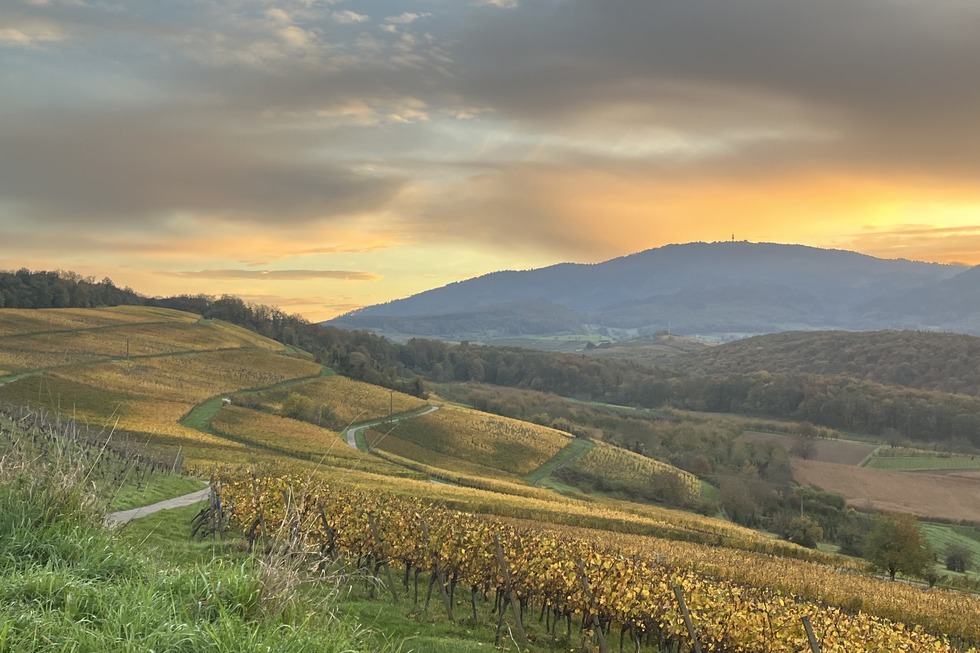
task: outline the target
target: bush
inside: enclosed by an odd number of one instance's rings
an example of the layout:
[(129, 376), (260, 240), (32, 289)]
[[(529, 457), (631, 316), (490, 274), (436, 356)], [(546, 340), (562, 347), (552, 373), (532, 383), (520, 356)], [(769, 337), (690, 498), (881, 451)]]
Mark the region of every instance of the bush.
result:
[(961, 573), (965, 573), (972, 565), (972, 552), (964, 546), (955, 543), (949, 545), (946, 551), (945, 564), (947, 570)]

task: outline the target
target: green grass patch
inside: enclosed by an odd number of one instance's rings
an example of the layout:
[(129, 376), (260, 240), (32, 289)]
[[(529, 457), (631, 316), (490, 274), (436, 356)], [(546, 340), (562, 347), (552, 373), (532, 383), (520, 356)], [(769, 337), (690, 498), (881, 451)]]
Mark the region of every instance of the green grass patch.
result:
[(206, 485), (203, 481), (185, 476), (166, 474), (154, 474), (148, 479), (140, 483), (130, 482), (122, 486), (115, 492), (109, 507), (113, 511), (120, 511), (150, 505), (164, 500), (181, 496), (200, 490)]
[[(0, 653), (51, 652), (220, 652), (267, 653), (400, 651), (399, 647), (336, 612), (337, 584), (307, 584), (304, 565), (287, 555), (248, 555), (240, 539), (191, 541), (189, 523), (201, 506), (164, 511), (111, 532), (102, 523), (108, 487), (91, 483), (93, 460), (88, 450), (57, 439), (34, 440), (15, 423), (0, 434), (4, 463), (0, 468)], [(178, 484), (167, 481), (158, 485), (159, 491), (178, 492)], [(38, 441), (47, 447), (37, 456)]]
[(287, 380), (265, 387), (233, 392), (212, 397), (197, 405), (180, 420), (181, 425), (212, 435), (211, 422), (221, 409), (225, 402), (232, 394), (241, 395), (256, 395), (262, 392), (278, 390), (323, 376), (332, 376), (336, 373), (330, 368), (322, 367), (319, 373), (313, 376), (305, 376)]
[(210, 425), (211, 421), (218, 413), (224, 404), (225, 396), (222, 395), (211, 398), (197, 405), (182, 418), (180, 423), (183, 425), (205, 433), (211, 433), (211, 429)]
[(973, 561), (972, 571), (976, 573), (980, 567), (980, 527), (975, 526), (944, 524), (923, 521), (920, 525), (921, 530), (935, 550), (940, 561), (944, 560), (946, 551), (950, 545), (959, 545), (972, 553)]
[(200, 540), (191, 538), (191, 521), (206, 504), (202, 502), (197, 504), (157, 512), (129, 522), (115, 530), (115, 538), (126, 545), (143, 551), (152, 557), (166, 560), (173, 565), (183, 565), (206, 564), (218, 557), (242, 558), (246, 550), (245, 542), (238, 538), (208, 537)]
[(563, 466), (570, 464), (585, 455), (595, 447), (594, 443), (585, 439), (576, 438), (572, 440), (555, 455), (546, 461), (539, 467), (523, 477), (525, 481), (539, 486), (543, 480), (551, 475), (554, 471)]

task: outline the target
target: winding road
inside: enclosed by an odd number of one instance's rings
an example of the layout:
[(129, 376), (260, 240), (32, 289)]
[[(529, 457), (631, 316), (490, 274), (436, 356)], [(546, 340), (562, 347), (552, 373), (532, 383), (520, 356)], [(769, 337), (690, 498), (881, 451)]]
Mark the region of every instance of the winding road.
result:
[[(135, 519), (141, 518), (163, 510), (182, 507), (204, 501), (209, 498), (210, 488), (206, 488), (181, 496), (161, 501), (150, 505), (112, 513), (107, 516), (106, 522), (111, 527), (119, 527)], [(440, 409), (440, 406), (428, 406), (425, 410), (395, 417), (378, 419), (352, 426), (345, 430), (344, 436), (348, 445), (353, 448), (357, 449), (356, 435), (359, 431), (388, 422), (396, 422), (429, 414)]]

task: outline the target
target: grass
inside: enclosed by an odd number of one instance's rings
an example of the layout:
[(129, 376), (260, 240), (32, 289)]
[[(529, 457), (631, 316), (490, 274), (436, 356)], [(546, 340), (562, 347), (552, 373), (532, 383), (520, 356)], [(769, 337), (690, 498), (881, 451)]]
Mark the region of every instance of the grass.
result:
[(211, 433), (211, 422), (221, 409), (225, 401), (225, 395), (210, 398), (195, 406), (181, 420), (181, 424), (187, 427), (206, 433)]
[(109, 505), (110, 510), (119, 511), (150, 505), (157, 502), (191, 493), (201, 489), (206, 485), (203, 481), (185, 476), (165, 474), (156, 474), (148, 481), (140, 484), (129, 483), (121, 487), (115, 492)]
[[(936, 569), (939, 574), (976, 579), (980, 579), (980, 527), (976, 526), (943, 524), (930, 522), (921, 522), (920, 527), (923, 533), (935, 551), (938, 559)], [(966, 574), (951, 572), (944, 567), (945, 555), (950, 545), (957, 545), (962, 547), (972, 554), (972, 564), (968, 569)]]
[(596, 445), (587, 439), (576, 438), (572, 440), (554, 456), (548, 460), (539, 467), (523, 477), (525, 481), (536, 485), (541, 484), (541, 481), (550, 476), (558, 468), (571, 463), (588, 453)]
[[(18, 426), (7, 423), (0, 450), (0, 653), (63, 652), (133, 652), (142, 651), (268, 653), (391, 651), (401, 650), (335, 610), (337, 583), (307, 584), (302, 566), (286, 555), (248, 555), (238, 541), (190, 542), (189, 519), (198, 508), (194, 506), (159, 514), (111, 533), (101, 521), (112, 487), (88, 482), (101, 476), (90, 467), (116, 463), (88, 455), (88, 450), (63, 440), (45, 440), (43, 452)], [(159, 490), (178, 491), (178, 485), (163, 483)]]

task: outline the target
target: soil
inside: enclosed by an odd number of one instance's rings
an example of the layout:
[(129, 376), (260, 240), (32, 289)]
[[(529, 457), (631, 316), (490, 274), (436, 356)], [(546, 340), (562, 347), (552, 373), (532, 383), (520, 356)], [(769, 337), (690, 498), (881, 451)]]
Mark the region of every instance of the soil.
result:
[(813, 485), (845, 496), (849, 505), (858, 509), (906, 512), (920, 516), (954, 520), (966, 520), (980, 522), (980, 473), (966, 472), (937, 474), (898, 472), (857, 467), (814, 460), (790, 459), (795, 480), (803, 486)]

